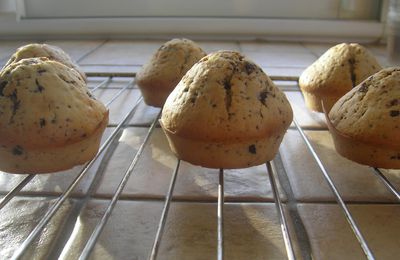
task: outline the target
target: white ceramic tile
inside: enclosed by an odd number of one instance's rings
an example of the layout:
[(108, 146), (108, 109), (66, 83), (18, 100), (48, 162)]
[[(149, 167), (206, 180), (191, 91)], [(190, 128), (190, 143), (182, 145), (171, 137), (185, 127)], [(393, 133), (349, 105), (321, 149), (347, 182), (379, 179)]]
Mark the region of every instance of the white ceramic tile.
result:
[(134, 106), (141, 95), (139, 89), (127, 89), (123, 91), (121, 95), (117, 97), (114, 101), (112, 101), (121, 90), (121, 88), (126, 87), (127, 83), (122, 82), (120, 83), (116, 83), (110, 84), (107, 89), (99, 89), (93, 93), (94, 95), (105, 104), (109, 103), (109, 115), (110, 117), (109, 124), (116, 125), (120, 123), (125, 116)]
[[(161, 214), (163, 203), (159, 202), (150, 202), (152, 201), (141, 202), (119, 201), (116, 205), (111, 216), (102, 232), (90, 258), (91, 259), (147, 259), (150, 253), (151, 247), (154, 240), (157, 229), (157, 225)], [(110, 201), (96, 200), (90, 200), (79, 216), (73, 227), (72, 235), (66, 244), (59, 258), (60, 259), (78, 259), (78, 258), (95, 227), (100, 220)]]
[(229, 50), (240, 51), (240, 49), (238, 43), (229, 41), (194, 41), (207, 53), (215, 52), (221, 50)]
[[(228, 204), (224, 206), (225, 234), (225, 249), (227, 259), (281, 259), (285, 258), (286, 253), (274, 204)], [(163, 204), (162, 202), (141, 202), (119, 201), (116, 206), (93, 251), (90, 259), (145, 259), (149, 256)], [(216, 232), (217, 228), (216, 215), (217, 208), (216, 204), (204, 203), (179, 203), (173, 202), (170, 208), (157, 259), (215, 259), (217, 251), (217, 245)], [(61, 259), (77, 259), (95, 225), (103, 214), (108, 202), (100, 200), (95, 200), (90, 202), (81, 214), (70, 239), (62, 254)]]
[(148, 61), (156, 50), (165, 42), (163, 41), (132, 41), (112, 40), (114, 41), (109, 41), (80, 61), (80, 64), (87, 65), (142, 65)]
[[(54, 173), (44, 174), (38, 174), (21, 190), (20, 194), (26, 195), (30, 194), (55, 195), (59, 195), (67, 189), (73, 181), (82, 171), (85, 166), (81, 165), (68, 170)], [(88, 171), (72, 192), (72, 196), (81, 196), (85, 194), (99, 168), (103, 156), (101, 155), (99, 158)], [(0, 193), (4, 194), (7, 193), (22, 181), (27, 175), (22, 175), (6, 173), (0, 171)], [(102, 144), (114, 129), (107, 128), (103, 136), (102, 141)]]
[(391, 183), (398, 183), (400, 178), (400, 170), (392, 169), (380, 169), (380, 170), (383, 174), (389, 181)]
[[(166, 195), (177, 160), (173, 153), (171, 152), (165, 136), (161, 129), (157, 127), (152, 135), (129, 180), (122, 194), (123, 198), (162, 198)], [(226, 200), (243, 201), (273, 201), (273, 197), (265, 165), (237, 170), (225, 170), (224, 175)], [(174, 198), (185, 200), (216, 200), (218, 187), (218, 170), (194, 166), (182, 160), (174, 192)], [(135, 154), (148, 128), (130, 128), (125, 130), (120, 140), (120, 144), (111, 158), (106, 169), (107, 174), (103, 178), (95, 195), (102, 197), (110, 197), (115, 191), (117, 186)], [(281, 197), (284, 201), (285, 197), (281, 193)]]
[(299, 77), (303, 71), (305, 69), (301, 67), (298, 68), (294, 67), (271, 67), (263, 66), (262, 68), (265, 73), (269, 76), (290, 76)]
[(131, 125), (141, 125), (150, 126), (158, 116), (161, 109), (156, 107), (149, 106), (144, 103), (144, 101), (142, 101), (139, 105), (135, 113), (130, 122)]
[(302, 44), (298, 43), (273, 42), (240, 42), (240, 47), (243, 52), (257, 52), (278, 53), (305, 53), (309, 54), (310, 50), (304, 47)]
[(400, 66), (400, 61), (390, 60), (387, 55), (383, 55), (380, 54), (376, 55), (375, 56), (382, 67), (387, 67)]
[(257, 64), (262, 67), (296, 67), (305, 68), (312, 64), (316, 59), (314, 55), (310, 53), (299, 53), (295, 52), (293, 53), (283, 52), (285, 51), (279, 52), (261, 52), (247, 51), (243, 52), (248, 58), (252, 60)]
[[(373, 173), (370, 167), (361, 165), (353, 162), (340, 156), (335, 150), (332, 139), (327, 131), (305, 131), (308, 137), (341, 195), (347, 201), (384, 202), (393, 201), (396, 199)], [(296, 199), (302, 201), (335, 201), (334, 197), (325, 180), (322, 173), (296, 130), (288, 130), (280, 147), (281, 155), (284, 166), (289, 178), (290, 183)], [(400, 190), (400, 178), (393, 178), (393, 184)]]
[[(300, 204), (298, 207), (299, 212), (307, 231), (312, 249), (314, 259), (366, 259), (364, 254), (341, 210), (336, 204), (332, 205), (322, 204)], [(400, 205), (349, 205), (350, 211), (373, 253), (377, 259), (397, 259), (400, 254), (400, 238), (398, 231), (400, 228)]]
[(31, 41), (12, 41), (2, 40), (0, 43), (0, 60), (5, 64), (12, 54), (20, 47), (30, 43), (34, 43)]
[[(261, 165), (249, 168), (229, 170), (224, 170), (224, 195), (226, 201), (273, 201), (273, 195), (266, 167), (265, 165)], [(217, 199), (218, 185), (218, 169), (209, 169), (192, 165), (186, 162), (182, 162), (179, 173), (174, 196), (179, 199), (200, 199), (215, 200)], [(285, 196), (280, 194), (282, 200), (285, 200)]]
[[(123, 91), (118, 98), (117, 98), (109, 104), (110, 118), (109, 124), (118, 125), (123, 119), (133, 108), (142, 94), (135, 84), (128, 87), (130, 88)], [(134, 113), (132, 118), (129, 122), (130, 125), (145, 125), (149, 126), (157, 117), (160, 111), (160, 108), (152, 107), (145, 104), (142, 99)], [(95, 91), (94, 95), (105, 104), (109, 103), (123, 88), (127, 86), (132, 78), (115, 78), (111, 83)], [(89, 87), (94, 88), (103, 82), (107, 78), (90, 78), (88, 85)]]
[(51, 40), (44, 43), (49, 44), (57, 46), (64, 50), (73, 60), (77, 61), (85, 55), (89, 53), (99, 46), (104, 43), (104, 40)]
[[(271, 204), (231, 204), (227, 203), (224, 208), (224, 237), (225, 259), (286, 259), (286, 254), (279, 223), (276, 214), (275, 205)], [(160, 259), (215, 259), (217, 255), (217, 205), (205, 203), (200, 204), (190, 203), (172, 203), (160, 248)]]
[(80, 65), (80, 66), (84, 71), (86, 73), (107, 72), (110, 73), (135, 73), (139, 71), (141, 67), (140, 65)]
[[(305, 105), (304, 99), (300, 91), (286, 91), (285, 94), (289, 101), (291, 105), (293, 112), (294, 117), (297, 121), (302, 127), (314, 128), (327, 129), (325, 115), (322, 113), (315, 112), (308, 109)], [(291, 125), (294, 127), (294, 124)]]
[[(14, 198), (2, 210), (0, 216), (0, 259), (11, 259), (11, 257), (15, 251), (27, 237), (32, 230), (38, 223), (42, 219), (43, 215), (47, 212), (54, 202), (53, 200), (45, 198)], [(67, 200), (61, 207), (50, 221), (45, 228), (28, 248), (25, 255), (22, 259), (47, 259), (51, 253), (58, 237), (61, 234), (68, 216), (74, 202)]]
[(366, 46), (373, 54), (378, 55), (387, 55), (387, 46), (382, 44), (378, 44), (374, 45), (366, 45)]
[(316, 57), (318, 57), (322, 55), (324, 53), (330, 48), (334, 46), (339, 43), (304, 43), (303, 46), (310, 50)]

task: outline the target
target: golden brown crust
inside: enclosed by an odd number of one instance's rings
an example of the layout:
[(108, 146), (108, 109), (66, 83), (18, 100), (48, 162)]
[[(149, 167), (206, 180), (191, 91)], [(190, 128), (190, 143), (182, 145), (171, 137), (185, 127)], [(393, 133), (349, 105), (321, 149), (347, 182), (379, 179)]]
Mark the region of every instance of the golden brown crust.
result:
[(26, 148), (57, 147), (81, 141), (95, 132), (105, 117), (107, 110), (102, 103), (96, 100), (89, 92), (83, 79), (75, 70), (55, 61), (51, 61), (46, 58), (29, 58), (11, 64), (3, 69), (0, 74), (0, 143), (4, 145), (22, 145)]
[(263, 138), (257, 138), (237, 141), (225, 142), (206, 141), (183, 137), (170, 132), (164, 126), (163, 128), (172, 151), (176, 154), (178, 158), (185, 160), (195, 165), (211, 168), (220, 168), (231, 169), (249, 167), (262, 164), (274, 158), (276, 153), (283, 138), (283, 133), (276, 133)]
[[(367, 79), (349, 92), (338, 101), (330, 111), (328, 121), (330, 129), (344, 148), (340, 147), (337, 150), (350, 159), (354, 158), (359, 162), (377, 167), (394, 168), (400, 168), (400, 68), (387, 68), (375, 74)], [(346, 145), (346, 142), (358, 143), (358, 145)], [(360, 149), (361, 145), (365, 149)]]
[(32, 174), (49, 173), (59, 171), (66, 170), (76, 165), (82, 164), (92, 159), (97, 154), (99, 147), (102, 135), (108, 123), (108, 111), (105, 112), (103, 120), (92, 134), (84, 139), (74, 143), (70, 143), (62, 146), (54, 147), (40, 147), (28, 149), (20, 145), (14, 146), (10, 146), (0, 145), (0, 170), (7, 172), (21, 174)]
[(380, 71), (367, 79), (340, 99), (334, 106), (330, 112), (329, 117), (333, 125), (339, 131), (360, 141), (374, 144), (378, 144), (390, 146), (394, 145), (400, 147), (400, 68), (388, 68)]
[(42, 44), (32, 43), (34, 44), (29, 44), (21, 47), (17, 49), (17, 50), (8, 61), (5, 66), (5, 67), (11, 64), (19, 61), (23, 59), (39, 57), (45, 57), (51, 60), (57, 61), (65, 65), (78, 71), (82, 78), (86, 80), (86, 76), (82, 69), (71, 59), (71, 57), (60, 48), (56, 46), (46, 44)]
[(277, 132), (284, 132), (292, 121), (292, 111), (290, 105), (285, 96), (273, 83), (267, 75), (255, 64), (238, 53), (229, 51), (220, 51), (206, 56), (193, 66), (184, 77), (169, 97), (163, 110), (162, 121), (165, 127), (170, 131), (178, 135), (199, 140), (216, 141), (235, 141), (265, 137)]
[(162, 107), (169, 94), (175, 87), (188, 70), (199, 60), (207, 54), (197, 45), (197, 44), (190, 40), (186, 39), (174, 39), (162, 45), (152, 57), (150, 61), (142, 67), (142, 69), (137, 73), (136, 82), (142, 92), (145, 102), (149, 105), (158, 107)]
[(327, 108), (330, 109), (334, 102), (369, 76), (381, 69), (381, 67), (371, 53), (361, 45), (354, 43), (343, 43), (332, 47), (302, 73), (299, 79), (299, 85), (302, 91), (311, 95), (306, 97), (306, 105), (311, 109), (322, 113), (321, 100), (330, 100)]

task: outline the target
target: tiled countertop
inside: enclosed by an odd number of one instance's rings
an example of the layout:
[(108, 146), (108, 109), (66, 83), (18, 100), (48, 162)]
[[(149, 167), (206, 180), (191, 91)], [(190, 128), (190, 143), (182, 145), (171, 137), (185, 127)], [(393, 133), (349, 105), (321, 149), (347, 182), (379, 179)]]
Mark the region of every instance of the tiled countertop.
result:
[[(297, 258), (302, 259), (363, 259), (363, 253), (358, 243), (315, 161), (307, 149), (296, 128), (292, 125), (285, 136), (276, 160), (278, 188), (288, 222)], [(124, 174), (143, 141), (151, 123), (156, 119), (160, 110), (141, 103), (126, 128), (106, 153), (101, 155), (75, 189), (46, 228), (27, 252), (26, 259), (76, 259), (80, 254), (94, 228), (102, 216)], [(306, 109), (302, 96), (295, 82), (275, 82), (284, 90), (291, 103), (295, 116), (315, 148), (360, 228), (377, 259), (396, 259), (400, 254), (400, 206), (393, 195), (387, 190), (369, 167), (359, 165), (341, 157), (336, 153), (323, 116)], [(120, 198), (91, 255), (91, 259), (147, 259), (153, 243), (165, 198), (177, 160), (169, 149), (166, 139), (160, 128), (155, 128), (134, 170), (121, 194)], [(225, 171), (224, 241), (226, 259), (286, 259), (287, 255), (271, 186), (265, 165), (245, 169)], [(172, 202), (161, 243), (158, 259), (215, 259), (217, 254), (217, 218), (218, 170), (196, 167), (185, 162), (181, 162)], [(26, 187), (0, 211), (0, 259), (9, 258), (56, 200), (68, 187), (84, 166), (80, 166), (65, 172), (35, 176)], [(56, 40), (45, 42), (61, 47), (77, 61), (86, 72), (136, 72), (164, 41), (134, 41), (112, 40), (62, 41)], [(271, 76), (297, 76), (333, 44), (288, 43), (272, 42), (197, 41), (205, 51), (210, 52), (222, 49), (238, 50), (256, 62)], [(130, 86), (110, 106), (110, 122), (103, 141), (108, 137), (140, 96), (140, 91), (134, 86)], [(133, 78), (113, 78), (106, 87), (98, 89), (94, 94), (105, 103), (111, 100)], [(25, 176), (0, 173), (0, 194), (4, 195), (19, 183)], [(28, 41), (1, 41), (0, 46), (0, 65), (4, 64), (17, 47), (28, 43)], [(396, 65), (386, 59), (384, 46), (367, 45), (384, 67)], [(385, 171), (385, 175), (399, 191), (400, 188), (400, 171)], [(95, 87), (107, 78), (89, 77), (89, 87)]]

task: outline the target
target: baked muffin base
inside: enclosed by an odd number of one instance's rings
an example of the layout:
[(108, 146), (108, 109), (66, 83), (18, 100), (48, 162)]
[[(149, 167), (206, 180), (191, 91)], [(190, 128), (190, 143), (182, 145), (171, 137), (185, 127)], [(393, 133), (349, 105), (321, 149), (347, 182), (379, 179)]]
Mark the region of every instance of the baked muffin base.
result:
[(284, 134), (268, 136), (270, 137), (255, 140), (232, 142), (212, 142), (187, 138), (176, 135), (163, 127), (165, 133), (172, 151), (178, 158), (186, 161), (192, 164), (210, 168), (216, 168), (233, 169), (250, 167), (266, 163), (274, 158), (278, 150)]
[(384, 145), (372, 144), (360, 141), (344, 134), (337, 130), (332, 124), (326, 114), (326, 119), (329, 130), (333, 139), (336, 151), (341, 155), (346, 158), (355, 162), (366, 165), (379, 168), (392, 169), (400, 169), (400, 146), (396, 147), (391, 145)]
[(97, 154), (99, 147), (102, 135), (108, 123), (108, 111), (100, 125), (93, 134), (81, 141), (57, 147), (34, 149), (24, 149), (22, 145), (20, 146), (8, 147), (0, 146), (0, 170), (11, 173), (22, 174), (31, 174), (48, 173), (65, 170), (84, 163), (92, 159)]
[(166, 100), (173, 89), (162, 89), (158, 88), (150, 87), (139, 86), (139, 90), (140, 88), (145, 103), (150, 106), (162, 108), (163, 107)]

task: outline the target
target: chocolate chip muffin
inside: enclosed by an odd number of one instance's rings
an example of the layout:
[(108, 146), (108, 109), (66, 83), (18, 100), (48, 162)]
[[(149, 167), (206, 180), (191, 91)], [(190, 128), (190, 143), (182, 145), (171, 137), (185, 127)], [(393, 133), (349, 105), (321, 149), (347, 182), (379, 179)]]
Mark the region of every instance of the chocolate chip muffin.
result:
[(299, 79), (299, 85), (304, 97), (306, 105), (309, 109), (318, 112), (323, 112), (321, 102), (323, 100), (325, 104), (325, 108), (329, 111), (338, 99), (364, 80), (369, 76), (379, 71), (381, 67), (371, 53), (367, 49), (360, 45), (355, 43), (342, 43), (331, 48), (327, 51), (316, 61), (305, 70), (301, 75)]
[(152, 106), (159, 107), (163, 106), (168, 96), (176, 86), (181, 79), (190, 68), (206, 54), (197, 44), (190, 40), (186, 39), (174, 39), (163, 44), (156, 52), (148, 63), (143, 66), (137, 74), (136, 79), (137, 84), (142, 93), (145, 103)]
[(76, 70), (82, 77), (82, 78), (86, 80), (86, 76), (82, 69), (71, 59), (71, 57), (60, 48), (52, 45), (44, 44), (32, 43), (34, 44), (29, 44), (21, 47), (17, 49), (17, 50), (8, 61), (5, 66), (5, 67), (11, 64), (19, 61), (22, 59), (40, 57), (45, 57), (51, 60), (57, 61), (67, 66)]
[(108, 111), (105, 106), (89, 93), (86, 83), (78, 72), (56, 61), (52, 61), (46, 58), (31, 58), (12, 63), (0, 71), (0, 170), (15, 173), (43, 173), (64, 170), (85, 162), (94, 157), (97, 152), (102, 134), (108, 123)]
[(178, 158), (185, 160), (193, 164), (213, 168), (242, 168), (261, 164), (273, 159), (284, 135), (292, 120), (292, 109), (283, 92), (278, 89), (267, 75), (255, 64), (237, 52), (229, 51), (219, 51), (203, 58), (188, 71), (168, 98), (163, 109), (160, 122), (168, 138), (171, 148)]
[(336, 150), (343, 156), (349, 159), (357, 162), (375, 167), (400, 169), (400, 67), (384, 69), (370, 77), (353, 89), (340, 99), (333, 107), (329, 114), (328, 125), (334, 139)]

